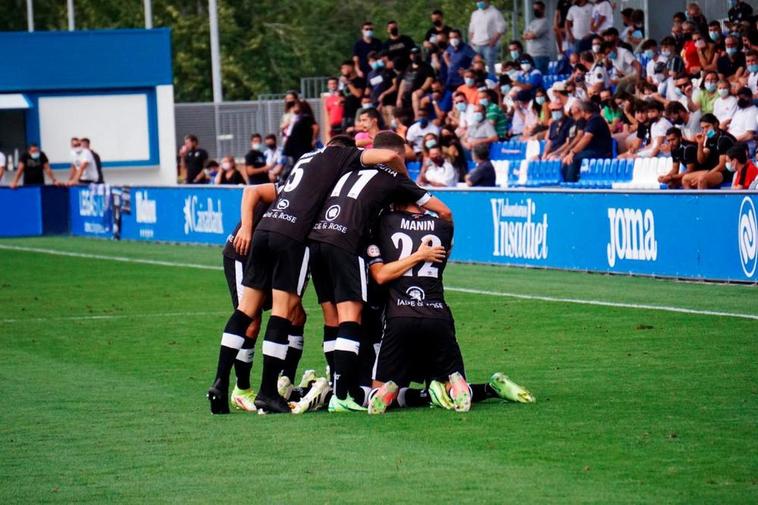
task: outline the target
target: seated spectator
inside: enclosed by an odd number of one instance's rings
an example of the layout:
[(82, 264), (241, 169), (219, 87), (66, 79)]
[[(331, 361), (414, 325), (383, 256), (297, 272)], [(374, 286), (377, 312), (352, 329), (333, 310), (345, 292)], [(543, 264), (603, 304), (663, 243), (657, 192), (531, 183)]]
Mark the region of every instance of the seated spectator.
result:
[(740, 22), (749, 21), (753, 15), (753, 7), (748, 2), (741, 0), (730, 0), (731, 7), (728, 12), (728, 24), (730, 28), (734, 30)]
[(425, 110), (419, 110), (419, 119), (408, 128), (405, 137), (407, 142), (412, 148), (417, 158), (423, 151), (425, 145), (423, 145), (425, 134), (432, 133), (438, 137), (440, 131), (439, 127), (430, 121)]
[(523, 140), (542, 140), (547, 130), (551, 117), (547, 101), (547, 95), (543, 88), (539, 88), (535, 90), (534, 98), (531, 102), (530, 109), (534, 120), (529, 119), (523, 132), (522, 136)]
[(617, 85), (618, 89), (629, 92), (632, 90), (642, 74), (642, 68), (640, 62), (636, 59), (631, 51), (620, 45), (618, 29), (611, 27), (603, 32), (603, 37), (605, 41), (609, 46), (607, 54), (608, 60), (614, 71), (611, 76), (611, 82)]
[(616, 139), (618, 143), (619, 152), (623, 153), (618, 156), (619, 159), (627, 159), (636, 157), (638, 152), (642, 149), (646, 147), (650, 139), (650, 123), (647, 112), (647, 102), (641, 101), (637, 101), (634, 105), (634, 117), (630, 127), (629, 134), (625, 137), (617, 136)]
[(664, 146), (666, 133), (673, 125), (667, 120), (663, 114), (664, 110), (663, 103), (656, 101), (652, 101), (647, 104), (646, 110), (647, 118), (649, 125), (649, 136), (646, 148), (639, 151), (636, 156), (643, 157), (655, 157), (666, 154), (665, 149), (668, 148)]
[(525, 54), (520, 57), (519, 63), (521, 70), (518, 72), (516, 80), (513, 84), (513, 87), (522, 90), (529, 91), (532, 96), (537, 88), (544, 88), (542, 73), (537, 69), (535, 68), (533, 59), (529, 54)]
[(535, 124), (538, 120), (536, 112), (540, 108), (535, 109), (530, 93), (525, 90), (517, 92), (513, 98), (513, 115), (511, 129), (511, 136), (519, 136), (527, 132), (527, 126)]
[(497, 103), (497, 95), (495, 91), (491, 89), (480, 89), (478, 93), (480, 104), (485, 107), (486, 113), (486, 118), (494, 127), (499, 139), (503, 139), (506, 138), (510, 125), (506, 115)]
[(557, 101), (552, 101), (549, 106), (551, 116), (551, 120), (542, 157), (542, 159), (551, 160), (560, 159), (561, 154), (565, 151), (565, 147), (568, 142), (570, 130), (574, 123), (573, 120), (564, 113), (561, 103)]
[(473, 159), (477, 166), (470, 173), (465, 176), (465, 182), (467, 186), (474, 187), (492, 187), (496, 186), (496, 175), (494, 167), (490, 160), (490, 147), (486, 144), (478, 144), (472, 151)]
[(600, 98), (601, 114), (608, 124), (611, 131), (614, 134), (621, 132), (623, 129), (625, 117), (624, 113), (614, 99), (610, 90), (605, 89), (600, 92)]
[(445, 157), (453, 166), (456, 170), (459, 182), (463, 182), (468, 169), (468, 165), (465, 156), (463, 147), (458, 137), (451, 130), (446, 127), (441, 130), (440, 139), (440, 143)]
[(520, 58), (524, 53), (524, 48), (522, 44), (519, 40), (511, 40), (508, 45), (510, 60), (514, 65), (518, 66)]
[(682, 186), (686, 189), (701, 189), (718, 188), (724, 183), (731, 183), (734, 174), (726, 169), (726, 152), (736, 143), (733, 136), (719, 127), (719, 120), (714, 114), (705, 114), (701, 119), (701, 126), (702, 132), (697, 133), (695, 137), (698, 147), (698, 163), (703, 170), (685, 175), (682, 179)]
[(607, 124), (600, 115), (597, 105), (590, 101), (585, 101), (580, 104), (581, 115), (586, 121), (584, 132), (580, 140), (563, 159), (561, 169), (563, 180), (569, 182), (578, 182), (581, 163), (584, 159), (601, 158), (610, 158), (612, 154), (612, 137)]
[(636, 9), (632, 12), (631, 19), (632, 23), (630, 27), (631, 29), (628, 33), (628, 35), (625, 40), (620, 40), (620, 45), (623, 45), (627, 49), (633, 52), (643, 40), (645, 36), (645, 28), (644, 24), (645, 16), (644, 10)]
[(695, 113), (691, 113), (679, 102), (670, 102), (666, 107), (665, 113), (668, 120), (675, 126), (680, 129), (681, 129), (683, 138), (689, 140), (693, 140), (696, 134), (700, 129), (700, 116), (699, 112)]
[(667, 184), (670, 189), (682, 188), (682, 178), (686, 175), (700, 170), (697, 160), (697, 143), (682, 139), (682, 132), (679, 128), (673, 127), (666, 132), (666, 140), (669, 146), (672, 160), (672, 169), (666, 174), (657, 178), (660, 183)]
[(758, 126), (757, 122), (758, 114), (758, 108), (753, 103), (752, 93), (749, 88), (743, 87), (738, 90), (737, 95), (737, 109), (731, 118), (728, 130), (730, 134), (734, 136), (737, 142), (744, 143), (747, 148), (750, 157), (754, 156), (756, 149), (755, 133), (758, 133)]
[(463, 146), (467, 149), (472, 150), (476, 145), (485, 144), (489, 147), (490, 144), (498, 140), (497, 134), (494, 127), (490, 122), (486, 120), (486, 113), (483, 105), (480, 104), (475, 106), (474, 112), (472, 115), (472, 119), (467, 129), (466, 134), (462, 142)]
[(217, 174), (215, 178), (215, 184), (220, 185), (236, 185), (245, 184), (245, 179), (240, 171), (238, 170), (233, 156), (225, 156), (222, 160), (221, 169)]
[(214, 160), (209, 160), (206, 165), (201, 174), (199, 178), (196, 178), (198, 184), (216, 184), (217, 177), (220, 172), (220, 167), (218, 162)]
[(743, 86), (747, 86), (752, 92), (754, 99), (758, 99), (758, 51), (751, 50), (746, 53), (746, 72), (743, 77), (742, 84)]
[(470, 68), (464, 71), (464, 83), (457, 88), (457, 92), (464, 94), (466, 98), (467, 103), (472, 104), (478, 104), (478, 89), (475, 77), (475, 73)]
[(441, 187), (454, 187), (457, 185), (458, 175), (454, 167), (444, 156), (441, 148), (436, 145), (428, 149), (428, 155), (425, 159), (418, 177), (418, 184), (422, 186)]
[(262, 150), (263, 148), (261, 135), (256, 133), (251, 136), (251, 149), (245, 154), (245, 174), (249, 184), (264, 184), (269, 182), (268, 169), (265, 156)]
[(422, 59), (419, 49), (415, 47), (411, 51), (410, 57), (411, 61), (400, 76), (398, 94), (396, 104), (397, 108), (403, 108), (412, 107), (414, 112), (414, 116), (418, 117), (420, 98), (430, 91), (434, 78), (434, 70), (426, 63)]
[(713, 108), (713, 114), (718, 118), (722, 129), (727, 129), (733, 116), (737, 110), (737, 98), (731, 94), (731, 87), (728, 81), (722, 79), (718, 84), (718, 98), (715, 100)]
[(469, 106), (466, 97), (463, 93), (456, 92), (453, 97), (453, 108), (450, 113), (446, 116), (446, 125), (453, 129), (458, 137), (463, 137), (469, 122), (468, 119), (469, 113), (473, 113), (473, 105)]
[(745, 54), (739, 50), (739, 40), (735, 37), (730, 35), (725, 40), (725, 50), (716, 60), (718, 73), (725, 79), (730, 80), (740, 71), (743, 72), (746, 64)]
[(747, 147), (743, 144), (736, 144), (727, 151), (727, 155), (726, 170), (734, 174), (733, 177), (732, 189), (741, 189), (743, 190), (751, 188), (758, 175), (758, 170), (752, 160), (748, 158)]
[(369, 149), (373, 147), (373, 138), (379, 133), (380, 129), (379, 125), (380, 117), (377, 111), (372, 108), (366, 108), (361, 111), (358, 124), (360, 131), (356, 134), (355, 139), (356, 147)]
[(714, 71), (708, 71), (701, 82), (701, 86), (697, 93), (693, 92), (691, 96), (688, 95), (688, 108), (692, 111), (700, 111), (703, 115), (713, 113), (716, 99), (720, 97), (717, 90), (717, 86), (719, 81), (718, 74)]

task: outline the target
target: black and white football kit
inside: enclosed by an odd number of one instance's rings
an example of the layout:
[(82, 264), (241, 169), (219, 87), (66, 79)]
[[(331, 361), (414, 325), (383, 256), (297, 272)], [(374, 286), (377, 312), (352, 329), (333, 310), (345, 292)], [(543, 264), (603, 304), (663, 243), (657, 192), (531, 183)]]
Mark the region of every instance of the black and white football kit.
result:
[(294, 166), (277, 199), (262, 217), (254, 232), (248, 266), (243, 285), (262, 290), (275, 289), (301, 295), (304, 288), (308, 270), (309, 256), (306, 241), (325, 199), (340, 177), (361, 167), (360, 160), (361, 151), (352, 148), (328, 147), (322, 151), (316, 151), (303, 155)]
[(423, 206), (432, 196), (403, 174), (398, 173), (383, 164), (345, 173), (339, 180), (326, 200), (308, 238), (311, 252), (311, 272), (319, 303), (329, 302), (338, 303), (346, 301), (367, 301), (367, 273), (365, 261), (361, 255), (361, 244), (365, 242), (370, 221), (376, 218), (382, 208), (392, 202), (413, 202)]
[[(222, 252), (224, 271), (233, 305), (234, 309), (238, 306), (242, 291), (242, 283), (246, 266), (252, 251), (252, 247), (249, 248), (247, 255), (242, 255), (238, 254), (234, 246), (234, 240), (241, 226), (241, 222), (236, 225), (232, 232), (228, 237)], [(260, 201), (255, 207), (253, 211), (253, 230), (256, 229), (263, 215), (268, 209), (270, 204)], [(268, 310), (270, 307), (270, 300), (268, 300), (263, 310)]]
[[(444, 299), (443, 274), (447, 260), (438, 263), (426, 262), (415, 266), (387, 285), (384, 333), (374, 369), (374, 379), (383, 382), (392, 380), (402, 387), (412, 381), (435, 380), (446, 381), (450, 374), (458, 372), (465, 376), (462, 356), (455, 335), (455, 327), (452, 314)], [(430, 214), (418, 214), (402, 212), (391, 212), (382, 216), (376, 234), (376, 240), (366, 249), (369, 264), (393, 262), (410, 256), (423, 243), (434, 246), (443, 246), (447, 251), (451, 250), (453, 239), (453, 225)]]

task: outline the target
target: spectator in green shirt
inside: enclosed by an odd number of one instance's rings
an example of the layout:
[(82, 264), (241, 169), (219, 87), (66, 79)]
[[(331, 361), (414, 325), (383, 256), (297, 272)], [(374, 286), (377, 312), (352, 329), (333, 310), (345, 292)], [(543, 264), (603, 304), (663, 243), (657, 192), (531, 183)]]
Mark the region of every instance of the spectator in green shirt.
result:
[(481, 89), (478, 91), (479, 103), (486, 107), (486, 118), (494, 127), (499, 139), (503, 139), (506, 138), (510, 125), (508, 118), (504, 112), (500, 107), (498, 103), (498, 98), (496, 92), (490, 89)]

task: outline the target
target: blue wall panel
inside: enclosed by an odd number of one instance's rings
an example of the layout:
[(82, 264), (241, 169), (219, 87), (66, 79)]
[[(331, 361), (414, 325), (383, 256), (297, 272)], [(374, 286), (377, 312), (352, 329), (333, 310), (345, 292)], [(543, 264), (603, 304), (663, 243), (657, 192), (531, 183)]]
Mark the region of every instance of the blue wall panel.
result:
[(43, 231), (41, 192), (41, 187), (23, 187), (14, 190), (7, 188), (0, 188), (0, 237), (31, 236), (41, 235)]

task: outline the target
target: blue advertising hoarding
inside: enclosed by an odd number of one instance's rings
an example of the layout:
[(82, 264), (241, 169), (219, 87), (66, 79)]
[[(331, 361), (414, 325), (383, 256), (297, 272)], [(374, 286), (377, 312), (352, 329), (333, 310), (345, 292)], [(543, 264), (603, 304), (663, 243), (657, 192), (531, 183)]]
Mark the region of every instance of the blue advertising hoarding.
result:
[(37, 186), (21, 187), (17, 189), (0, 188), (0, 233), (0, 237), (29, 236), (41, 235), (43, 231), (42, 208), (41, 197), (42, 187)]

